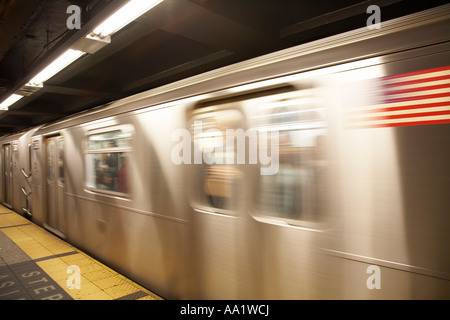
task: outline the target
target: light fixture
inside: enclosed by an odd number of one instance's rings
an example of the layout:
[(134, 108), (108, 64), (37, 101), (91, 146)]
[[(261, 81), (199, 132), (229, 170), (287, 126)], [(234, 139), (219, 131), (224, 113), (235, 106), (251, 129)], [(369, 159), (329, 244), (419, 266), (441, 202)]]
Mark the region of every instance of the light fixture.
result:
[[(130, 0), (123, 6), (100, 24), (87, 36), (73, 45), (73, 49), (69, 49), (62, 54), (26, 84), (21, 90), (31, 94), (43, 87), (43, 83), (58, 73), (85, 54), (88, 53), (92, 54), (110, 43), (110, 36), (163, 1), (164, 0)], [(0, 104), (0, 110), (9, 110), (7, 108), (22, 98), (24, 95), (14, 94)]]
[(51, 63), (48, 66), (32, 79), (29, 81), (28, 86), (41, 86), (47, 80), (65, 68), (79, 58), (85, 54), (85, 52), (77, 50), (69, 49), (61, 55)]
[(10, 106), (15, 103), (19, 100), (23, 98), (23, 96), (21, 95), (13, 94), (5, 100), (0, 104), (0, 110), (8, 110), (9, 106)]
[(131, 0), (113, 14), (94, 29), (92, 35), (101, 38), (109, 36), (116, 32), (131, 22), (163, 1), (164, 0)]

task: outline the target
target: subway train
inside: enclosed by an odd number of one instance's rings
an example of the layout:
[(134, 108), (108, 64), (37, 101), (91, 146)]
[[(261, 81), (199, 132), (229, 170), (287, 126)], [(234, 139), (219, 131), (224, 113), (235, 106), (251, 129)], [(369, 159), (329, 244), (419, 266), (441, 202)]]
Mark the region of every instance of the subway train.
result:
[(204, 73), (91, 109), (27, 131), (1, 137), (1, 202), (154, 292), (167, 299), (450, 299), (450, 88), (450, 4), (384, 22), (379, 29), (362, 28), (279, 51)]

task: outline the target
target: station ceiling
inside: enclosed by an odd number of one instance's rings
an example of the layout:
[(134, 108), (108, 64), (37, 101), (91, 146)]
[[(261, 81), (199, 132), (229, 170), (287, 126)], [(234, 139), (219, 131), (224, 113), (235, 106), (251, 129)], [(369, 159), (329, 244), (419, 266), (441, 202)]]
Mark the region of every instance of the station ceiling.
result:
[[(365, 26), (369, 16), (366, 12), (369, 5), (376, 4), (381, 8), (381, 20), (385, 21), (447, 3), (447, 1), (432, 0), (428, 1), (394, 0), (365, 1), (357, 0), (328, 1), (286, 0), (166, 0), (112, 36), (111, 43), (92, 54), (86, 55), (47, 81), (41, 89), (20, 100), (6, 111), (0, 111), (0, 136), (50, 122), (66, 116), (146, 90), (197, 74), (257, 56)], [(113, 12), (124, 4), (124, 0), (0, 0), (0, 102), (21, 88), (36, 74), (64, 51), (76, 43)], [(81, 8), (81, 29), (69, 29), (66, 23), (71, 14), (67, 12), (67, 7), (74, 4)]]

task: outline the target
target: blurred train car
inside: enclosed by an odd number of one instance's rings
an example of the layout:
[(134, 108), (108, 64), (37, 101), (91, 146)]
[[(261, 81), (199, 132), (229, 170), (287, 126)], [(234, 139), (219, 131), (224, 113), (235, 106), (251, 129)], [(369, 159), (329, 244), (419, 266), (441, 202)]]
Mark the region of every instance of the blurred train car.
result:
[(450, 299), (449, 216), (450, 165), (450, 64), (450, 5), (437, 8), (382, 23), (380, 30), (360, 29), (298, 46), (189, 78), (66, 118), (28, 132), (2, 138), (2, 161), (1, 200), (18, 211), (29, 211), (34, 221), (164, 297), (174, 299)]
[(31, 169), (31, 137), (39, 128), (32, 128), (34, 129), (6, 136), (0, 138), (1, 151), (0, 160), (1, 175), (0, 192), (2, 204), (18, 212), (23, 213), (28, 216), (31, 216), (32, 206)]

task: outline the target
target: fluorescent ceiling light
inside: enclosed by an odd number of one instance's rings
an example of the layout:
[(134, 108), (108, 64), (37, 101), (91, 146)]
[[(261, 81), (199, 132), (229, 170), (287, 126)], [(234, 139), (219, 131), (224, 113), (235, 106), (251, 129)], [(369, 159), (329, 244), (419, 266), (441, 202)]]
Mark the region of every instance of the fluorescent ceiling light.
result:
[(12, 94), (10, 97), (3, 101), (0, 105), (0, 110), (8, 110), (8, 107), (15, 103), (19, 100), (23, 98), (23, 96), (15, 94)]
[(93, 34), (98, 37), (105, 37), (111, 35), (119, 30), (131, 22), (163, 1), (164, 0), (131, 0), (108, 18), (93, 30)]
[(78, 50), (69, 49), (60, 56), (49, 65), (31, 80), (29, 82), (27, 85), (32, 86), (42, 86), (43, 82), (44, 82), (65, 68), (86, 53)]

